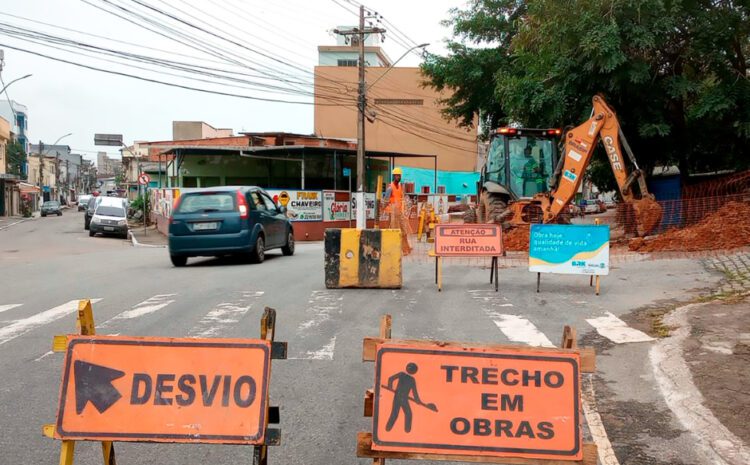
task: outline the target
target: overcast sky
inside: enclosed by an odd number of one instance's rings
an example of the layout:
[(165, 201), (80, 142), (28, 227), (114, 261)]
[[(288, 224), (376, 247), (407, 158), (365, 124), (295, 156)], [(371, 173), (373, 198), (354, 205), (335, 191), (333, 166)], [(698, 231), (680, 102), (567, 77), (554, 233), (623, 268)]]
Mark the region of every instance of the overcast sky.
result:
[[(63, 134), (74, 133), (61, 141), (91, 159), (101, 149), (117, 155), (116, 149), (93, 146), (93, 133), (123, 133), (125, 141), (171, 139), (171, 121), (176, 120), (202, 120), (216, 127), (227, 127), (237, 131), (282, 131), (308, 133), (313, 131), (313, 106), (275, 103), (201, 93), (99, 72), (24, 53), (9, 47), (21, 48), (74, 62), (173, 83), (251, 96), (311, 102), (309, 84), (312, 70), (317, 61), (317, 45), (336, 43), (329, 30), (340, 25), (355, 25), (357, 20), (352, 0), (5, 0), (0, 15), (0, 48), (5, 49), (5, 66), (2, 75), (5, 82), (29, 73), (34, 75), (7, 88), (10, 98), (28, 106), (30, 141), (50, 144)], [(456, 0), (371, 0), (366, 6), (376, 11), (408, 38), (387, 32), (384, 48), (393, 61), (405, 53), (407, 39), (420, 43), (429, 42), (431, 53), (445, 53), (444, 41), (451, 33), (439, 23), (448, 16), (448, 9), (464, 3)], [(191, 80), (167, 74), (177, 71), (152, 66), (151, 71), (133, 68), (142, 64), (99, 55), (84, 56), (80, 50), (70, 52), (35, 43), (39, 38), (17, 37), (30, 31), (47, 34), (101, 47), (206, 67), (207, 71), (218, 69), (253, 75), (242, 79), (288, 88), (294, 86), (294, 95), (247, 88), (248, 83), (231, 83), (233, 87)], [(131, 11), (147, 13), (149, 19), (159, 21), (154, 27), (170, 25), (208, 50), (200, 50), (198, 44), (181, 44), (100, 10), (97, 6), (133, 19), (122, 7)], [(165, 11), (210, 32), (202, 32), (147, 9), (143, 4)], [(410, 53), (398, 65), (417, 66), (420, 58)], [(241, 44), (231, 44), (210, 34), (215, 34)], [(277, 80), (280, 73), (294, 85)], [(190, 74), (198, 80), (206, 77)]]

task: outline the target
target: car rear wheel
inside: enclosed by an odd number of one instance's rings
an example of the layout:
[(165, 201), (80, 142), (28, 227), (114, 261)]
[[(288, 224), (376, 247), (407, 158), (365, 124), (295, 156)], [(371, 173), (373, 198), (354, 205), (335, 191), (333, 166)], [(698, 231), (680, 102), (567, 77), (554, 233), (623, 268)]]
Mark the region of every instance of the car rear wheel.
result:
[(46, 217), (47, 216), (46, 213), (42, 213), (41, 215), (42, 217)]
[(89, 235), (90, 237), (94, 237), (96, 233), (93, 230), (89, 229)]
[(182, 267), (186, 265), (187, 263), (188, 257), (184, 256), (176, 255), (170, 255), (170, 259), (172, 263), (175, 267)]
[(284, 256), (290, 256), (294, 254), (295, 248), (295, 241), (294, 236), (292, 231), (291, 230), (288, 234), (287, 244), (281, 249)]
[(259, 235), (257, 239), (256, 238), (256, 243), (253, 251), (251, 254), (251, 258), (252, 262), (257, 263), (263, 263), (265, 256), (265, 246), (263, 236)]
[(58, 216), (62, 216), (62, 212), (58, 212)]

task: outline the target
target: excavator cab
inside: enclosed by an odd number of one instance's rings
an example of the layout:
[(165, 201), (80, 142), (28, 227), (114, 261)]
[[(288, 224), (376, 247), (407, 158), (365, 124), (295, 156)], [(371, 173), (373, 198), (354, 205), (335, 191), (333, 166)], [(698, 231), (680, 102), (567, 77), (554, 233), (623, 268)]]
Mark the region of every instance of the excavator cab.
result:
[(509, 203), (521, 201), (524, 211), (515, 212), (512, 216), (512, 222), (541, 222), (541, 211), (535, 203), (529, 201), (536, 195), (550, 192), (550, 186), (558, 159), (558, 143), (562, 131), (558, 129), (540, 129), (501, 127), (492, 134), (486, 162), (481, 174), (480, 189), (480, 210), (482, 215), (486, 215), (484, 221), (501, 220), (493, 217), (504, 213)]

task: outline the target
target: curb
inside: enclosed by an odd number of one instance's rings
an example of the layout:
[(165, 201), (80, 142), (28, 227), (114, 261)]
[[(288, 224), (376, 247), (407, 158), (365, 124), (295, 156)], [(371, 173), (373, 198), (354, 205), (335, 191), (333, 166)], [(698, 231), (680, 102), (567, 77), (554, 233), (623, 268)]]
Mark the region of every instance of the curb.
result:
[(130, 236), (131, 242), (133, 247), (150, 248), (165, 248), (168, 246), (166, 245), (142, 244), (138, 242), (134, 234), (129, 229), (128, 234)]
[(23, 223), (29, 221), (34, 220), (37, 218), (32, 216), (33, 217), (27, 218), (23, 218), (15, 222), (8, 224), (4, 226), (0, 226), (0, 231), (2, 231), (11, 227), (15, 225)]

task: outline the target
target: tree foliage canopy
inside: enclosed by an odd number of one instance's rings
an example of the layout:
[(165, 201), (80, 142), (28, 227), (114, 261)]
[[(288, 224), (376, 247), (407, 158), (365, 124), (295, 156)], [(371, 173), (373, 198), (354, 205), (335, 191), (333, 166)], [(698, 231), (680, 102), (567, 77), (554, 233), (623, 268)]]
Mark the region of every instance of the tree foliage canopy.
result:
[(683, 174), (727, 168), (747, 168), (750, 164), (750, 80), (747, 61), (750, 50), (750, 0), (471, 0), (465, 9), (453, 9), (447, 21), (454, 33), (447, 56), (430, 56), (422, 67), (430, 85), (438, 89), (448, 88), (456, 92), (445, 101), (445, 116), (469, 126), (477, 112), (485, 129), (513, 122), (532, 127), (560, 127), (579, 124), (589, 116), (592, 96), (600, 92), (617, 112), (623, 129), (640, 162), (648, 168), (657, 164), (678, 164)]
[(7, 170), (9, 174), (14, 174), (24, 178), (23, 172), (27, 160), (27, 156), (22, 145), (16, 141), (6, 144), (6, 150)]

